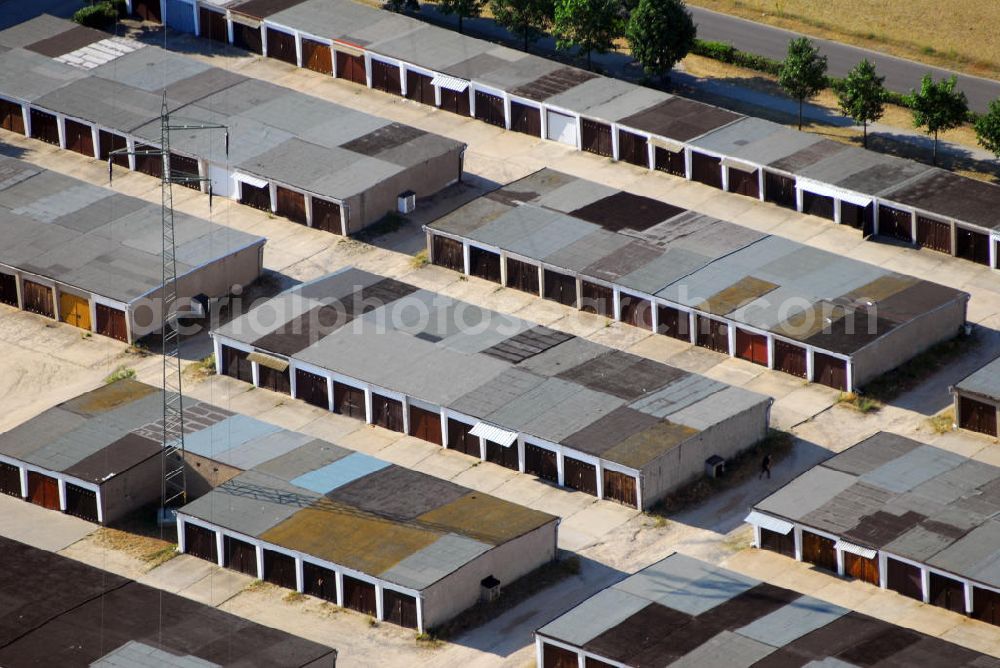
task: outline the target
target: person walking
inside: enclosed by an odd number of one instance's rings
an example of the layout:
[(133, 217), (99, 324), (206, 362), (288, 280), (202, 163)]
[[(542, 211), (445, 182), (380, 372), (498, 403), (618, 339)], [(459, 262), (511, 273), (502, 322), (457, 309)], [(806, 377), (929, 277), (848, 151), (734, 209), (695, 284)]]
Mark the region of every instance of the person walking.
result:
[(771, 479), (771, 458), (770, 454), (766, 454), (763, 459), (761, 463), (761, 470), (758, 479), (762, 478), (766, 475), (767, 479)]

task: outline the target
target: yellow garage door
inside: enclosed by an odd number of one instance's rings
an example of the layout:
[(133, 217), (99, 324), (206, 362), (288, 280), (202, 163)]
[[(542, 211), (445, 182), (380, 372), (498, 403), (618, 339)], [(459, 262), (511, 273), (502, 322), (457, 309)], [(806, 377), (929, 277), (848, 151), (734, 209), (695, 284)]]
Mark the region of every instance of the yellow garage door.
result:
[(88, 300), (71, 294), (60, 293), (60, 317), (62, 321), (75, 326), (89, 331), (91, 328), (90, 309)]

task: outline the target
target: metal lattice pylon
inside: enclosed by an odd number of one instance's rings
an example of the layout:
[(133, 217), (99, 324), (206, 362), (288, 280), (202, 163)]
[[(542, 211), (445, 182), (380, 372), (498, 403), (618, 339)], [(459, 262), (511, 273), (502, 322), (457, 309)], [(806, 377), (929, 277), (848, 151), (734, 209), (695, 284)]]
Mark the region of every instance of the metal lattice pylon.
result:
[(172, 130), (226, 130), (226, 153), (228, 157), (229, 136), (227, 126), (210, 124), (193, 124), (171, 125), (166, 97), (164, 93), (161, 109), (160, 148), (139, 150), (119, 149), (109, 154), (109, 181), (112, 173), (113, 158), (117, 155), (146, 156), (157, 156), (161, 162), (162, 292), (160, 308), (163, 322), (161, 337), (163, 401), (162, 406), (162, 483), (161, 496), (163, 508), (175, 507), (186, 503), (187, 493), (185, 462), (183, 398), (180, 350), (180, 333), (177, 326), (177, 281), (172, 184), (207, 183), (210, 207), (213, 198), (210, 178), (173, 171), (170, 164), (170, 135)]

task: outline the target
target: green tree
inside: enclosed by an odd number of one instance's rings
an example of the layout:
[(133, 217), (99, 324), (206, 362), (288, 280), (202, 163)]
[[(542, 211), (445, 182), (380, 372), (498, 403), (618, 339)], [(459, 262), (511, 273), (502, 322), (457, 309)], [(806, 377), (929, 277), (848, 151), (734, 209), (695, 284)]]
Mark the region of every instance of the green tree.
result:
[(867, 125), (880, 119), (883, 115), (886, 95), (886, 90), (883, 84), (885, 78), (877, 75), (874, 65), (865, 58), (851, 70), (838, 88), (839, 105), (842, 113), (863, 126), (863, 145), (867, 148)]
[(485, 0), (439, 0), (438, 5), (438, 10), (445, 15), (457, 15), (459, 32), (463, 34), (463, 20), (466, 18), (474, 18), (480, 15)]
[(605, 53), (613, 48), (615, 40), (622, 35), (621, 0), (556, 0), (553, 25), (553, 30), (557, 39), (557, 47), (561, 49), (576, 47), (586, 52), (588, 69), (592, 67), (591, 52)]
[(794, 39), (789, 42), (786, 58), (782, 61), (777, 82), (788, 94), (799, 101), (798, 128), (802, 129), (803, 105), (805, 100), (813, 97), (826, 86), (827, 58), (819, 54), (818, 50), (808, 38), (803, 37)]
[(1000, 98), (990, 102), (987, 112), (979, 116), (976, 120), (974, 125), (978, 141), (981, 146), (990, 151), (1000, 160)]
[(685, 57), (695, 45), (696, 27), (682, 0), (641, 0), (632, 12), (627, 24), (625, 32), (632, 55), (643, 67), (647, 74), (665, 79), (674, 65)]
[(419, 5), (418, 0), (385, 0), (384, 4), (384, 8), (390, 11), (399, 13), (406, 12), (415, 12), (419, 11)]
[(490, 0), (490, 5), (493, 16), (497, 23), (508, 29), (512, 33), (522, 39), (524, 51), (528, 51), (529, 43), (537, 40), (551, 23), (554, 10), (553, 0)]
[(929, 73), (922, 78), (920, 91), (912, 91), (907, 98), (911, 108), (915, 127), (922, 128), (934, 137), (932, 163), (937, 165), (938, 133), (944, 131), (961, 126), (968, 119), (968, 103), (964, 92), (956, 91), (957, 78), (953, 76), (935, 83)]

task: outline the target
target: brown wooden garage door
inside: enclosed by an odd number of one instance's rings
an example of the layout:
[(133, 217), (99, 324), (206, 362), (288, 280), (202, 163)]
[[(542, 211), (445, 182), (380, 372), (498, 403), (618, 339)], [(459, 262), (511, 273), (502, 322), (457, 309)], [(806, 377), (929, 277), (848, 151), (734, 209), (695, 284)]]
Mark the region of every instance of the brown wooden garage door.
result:
[(519, 470), (519, 461), (518, 448), (516, 442), (506, 447), (498, 443), (486, 440), (486, 461), (491, 462), (512, 470)]
[(917, 216), (917, 241), (921, 246), (949, 254), (951, 253), (951, 225), (946, 222), (936, 220), (922, 216)]
[(21, 105), (4, 99), (0, 99), (0, 128), (23, 135), (24, 133), (24, 121)]
[(240, 203), (262, 211), (271, 212), (271, 206), (270, 189), (268, 185), (258, 187), (245, 182), (240, 182)]
[(728, 325), (723, 322), (699, 315), (696, 317), (697, 329), (697, 345), (719, 352), (728, 354), (729, 350), (728, 331)]
[(228, 346), (222, 345), (222, 374), (244, 382), (253, 383), (252, 369), (252, 365), (248, 358), (249, 353)]
[(783, 534), (763, 528), (760, 529), (761, 539), (760, 548), (773, 551), (786, 556), (794, 558), (795, 554), (794, 532), (792, 530), (787, 534)]
[(306, 561), (303, 564), (304, 586), (304, 592), (309, 595), (324, 599), (335, 603), (337, 599), (336, 576), (335, 572), (324, 567)]
[(610, 158), (613, 154), (611, 127), (608, 124), (585, 118), (581, 118), (581, 149), (596, 154)]
[(634, 508), (638, 507), (636, 484), (636, 479), (632, 476), (621, 472), (605, 469), (603, 470), (603, 499), (612, 500)]
[(464, 259), (464, 252), (462, 242), (438, 235), (433, 235), (432, 242), (432, 252), (433, 264), (445, 267), (461, 273), (465, 272)]
[(308, 69), (325, 74), (332, 74), (333, 70), (332, 62), (332, 52), (330, 46), (303, 37), (302, 42), (302, 66)]
[(132, 14), (144, 21), (149, 21), (162, 23), (162, 19), (159, 0), (133, 0), (132, 5)]
[[(611, 287), (597, 284), (584, 280), (581, 283), (581, 295), (580, 308), (585, 312), (599, 315), (607, 317), (613, 317), (613, 290)], [(546, 280), (548, 281), (548, 271), (546, 271)], [(575, 296), (575, 280), (574, 282), (574, 298)]]
[(870, 204), (864, 207), (853, 204), (845, 201), (841, 201), (841, 214), (840, 223), (863, 231), (865, 236), (870, 236), (873, 225), (874, 211), (874, 207)]
[(344, 607), (372, 616), (376, 616), (376, 589), (374, 584), (367, 583), (344, 574), (343, 579), (344, 594), (343, 599)]
[(963, 582), (931, 572), (929, 576), (930, 604), (956, 612), (965, 613), (965, 599)]
[(994, 406), (960, 395), (959, 405), (960, 421), (959, 427), (965, 429), (998, 437), (997, 410)]
[(497, 283), (501, 283), (501, 259), (499, 254), (494, 252), (475, 247), (470, 247), (470, 274), (477, 277)]
[(314, 197), (312, 201), (313, 221), (313, 228), (336, 234), (342, 234), (342, 229), (341, 210), (339, 205), (333, 202)]
[(179, 185), (195, 190), (201, 191), (201, 183), (195, 179), (199, 177), (199, 167), (198, 160), (194, 158), (171, 153), (170, 156), (170, 169), (172, 176), (186, 179), (179, 182)]
[(995, 592), (977, 587), (973, 587), (973, 607), (972, 618), (995, 625), (1000, 625), (1000, 593)]
[(407, 81), (407, 99), (431, 106), (435, 106), (435, 92), (431, 77), (408, 69), (406, 73)]
[(908, 597), (918, 600), (922, 600), (922, 583), (921, 572), (918, 567), (887, 557), (887, 588)]
[(736, 333), (736, 356), (740, 358), (766, 367), (768, 363), (768, 352), (767, 337), (764, 335), (756, 334), (737, 328)]
[(28, 471), (28, 500), (32, 503), (51, 510), (60, 510), (60, 505), (58, 483), (57, 479), (34, 471)]
[(880, 236), (896, 239), (908, 242), (912, 242), (912, 215), (908, 212), (882, 205), (878, 206), (878, 232)]
[(263, 552), (264, 570), (264, 580), (278, 586), (293, 590), (297, 589), (295, 559), (289, 555), (264, 548)]
[(578, 654), (570, 650), (547, 643), (543, 644), (543, 663), (542, 668), (578, 668)]
[(21, 498), (21, 489), (20, 468), (5, 462), (0, 462), (0, 493)]
[(9, 274), (0, 273), (0, 303), (6, 304), (11, 306), (18, 307), (17, 284), (16, 277)]
[(440, 413), (434, 412), (410, 405), (410, 435), (438, 445), (443, 445)]
[(813, 381), (820, 384), (844, 391), (847, 389), (847, 364), (846, 360), (836, 358), (826, 354), (818, 352), (814, 352), (814, 376)]
[(683, 312), (675, 308), (663, 305), (657, 305), (657, 312), (658, 320), (657, 333), (665, 335), (683, 341), (690, 341), (690, 321), (688, 313)]
[(31, 137), (54, 145), (59, 145), (59, 140), (58, 125), (56, 117), (52, 114), (36, 109), (31, 109), (30, 113), (31, 127)]
[(258, 378), (260, 388), (282, 393), (291, 395), (290, 378), (290, 374), (287, 368), (283, 371), (279, 371), (262, 365), (259, 365)]
[(626, 294), (627, 293), (620, 293), (620, 317), (622, 322), (644, 329), (652, 330), (652, 305), (650, 300)]
[(121, 167), (129, 169), (129, 159), (127, 154), (121, 153), (111, 156), (112, 151), (127, 150), (127, 141), (125, 137), (121, 135), (103, 130), (99, 130), (99, 155), (101, 160), (107, 160), (111, 158), (112, 163)]
[(276, 186), (277, 213), (295, 222), (305, 225), (307, 221), (306, 214), (305, 194), (285, 188), (281, 186)]
[(365, 394), (363, 390), (337, 382), (335, 385), (335, 412), (357, 419), (362, 420), (366, 420)]
[(802, 557), (804, 561), (833, 572), (837, 572), (837, 562), (834, 540), (803, 530), (802, 535)]
[(335, 50), (336, 70), (336, 78), (345, 79), (363, 85), (367, 85), (367, 77), (365, 65), (365, 60), (363, 55), (351, 55), (344, 52)]
[(54, 318), (53, 292), (52, 288), (27, 280), (23, 280), (22, 284), (23, 306), (24, 310), (49, 317)]
[(94, 523), (98, 523), (98, 509), (96, 492), (92, 490), (88, 490), (73, 484), (67, 483), (66, 488), (66, 513)]
[(789, 177), (765, 171), (765, 200), (785, 208), (796, 209), (796, 201), (795, 180)]
[(956, 256), (980, 264), (989, 266), (990, 262), (989, 251), (990, 239), (988, 235), (961, 227), (956, 225)]
[(506, 277), (508, 287), (535, 295), (539, 295), (539, 268), (535, 265), (508, 257), (506, 260), (506, 266), (507, 270)]
[(478, 459), (481, 458), (480, 438), (469, 433), (473, 426), (453, 419), (449, 418), (447, 423), (448, 427), (448, 448), (474, 457)]
[(844, 552), (844, 566), (846, 575), (877, 586), (880, 584), (880, 579), (877, 558), (867, 558), (850, 553)]
[(204, 7), (199, 7), (199, 28), (201, 37), (214, 41), (224, 43), (228, 43), (228, 31), (226, 18), (224, 13), (209, 10)]
[(224, 566), (231, 569), (251, 576), (257, 578), (258, 574), (256, 554), (256, 549), (254, 545), (230, 536), (224, 536)]
[(774, 353), (775, 357), (774, 364), (774, 369), (802, 378), (807, 378), (807, 352), (805, 348), (781, 340), (775, 339), (774, 346)]
[(128, 342), (128, 335), (125, 312), (102, 304), (96, 304), (96, 315), (97, 319), (96, 330), (99, 334), (125, 342)]
[(649, 160), (647, 145), (647, 138), (633, 133), (627, 132), (623, 130), (619, 130), (619, 160), (635, 165), (648, 168)]
[(300, 369), (296, 369), (296, 397), (312, 405), (320, 408), (327, 409), (329, 404), (327, 379), (322, 376), (305, 371)]
[(162, 166), (163, 168), (162, 156), (156, 153), (158, 149), (150, 145), (135, 143), (135, 150), (137, 153), (134, 157), (136, 171), (159, 178), (162, 176)]
[(759, 178), (757, 170), (749, 172), (733, 168), (728, 168), (728, 178), (729, 192), (735, 193), (754, 198), (759, 198)]
[(561, 304), (575, 307), (577, 304), (576, 281), (574, 277), (547, 269), (545, 269), (543, 278), (544, 282), (544, 298), (555, 301)]
[(266, 28), (268, 57), (273, 58), (292, 65), (297, 65), (297, 53), (295, 41), (295, 37), (288, 33), (280, 31), (268, 26)]
[(716, 157), (710, 156), (693, 151), (692, 154), (692, 180), (720, 189), (722, 188), (721, 159)]
[(684, 178), (686, 175), (686, 163), (684, 151), (673, 151), (657, 146), (654, 150), (655, 169)]
[(381, 91), (400, 96), (402, 92), (399, 66), (374, 59), (371, 60), (372, 79), (372, 87)]
[(218, 563), (216, 532), (190, 523), (185, 523), (185, 553), (207, 560), (213, 563)]
[(372, 423), (392, 431), (400, 432), (404, 432), (403, 417), (403, 406), (401, 401), (394, 399), (376, 393), (372, 393)]
[(262, 54), (262, 34), (260, 29), (233, 22), (233, 44), (238, 47), (257, 54)]
[(92, 130), (90, 126), (70, 119), (65, 119), (65, 130), (66, 148), (72, 151), (79, 153), (88, 157), (94, 157), (94, 151)]
[(475, 93), (475, 118), (495, 126), (502, 128), (506, 126), (504, 103), (501, 97), (481, 91), (476, 90)]
[(527, 105), (517, 102), (511, 101), (511, 130), (533, 136), (537, 137), (541, 137), (541, 110), (537, 107)]
[(440, 109), (447, 111), (463, 116), (469, 116), (470, 112), (469, 91), (465, 90), (460, 92), (441, 88), (440, 93), (441, 100)]
[(564, 455), (564, 486), (596, 496), (597, 495), (596, 474), (596, 466)]
[(543, 480), (558, 483), (558, 472), (557, 457), (556, 453), (529, 443), (525, 443), (525, 472), (535, 475)]
[(834, 220), (834, 199), (831, 197), (820, 195), (807, 191), (803, 191), (803, 205), (802, 212), (815, 216), (829, 220)]
[(416, 599), (412, 596), (385, 588), (383, 592), (383, 605), (384, 617), (386, 621), (408, 628), (417, 628), (417, 612)]

